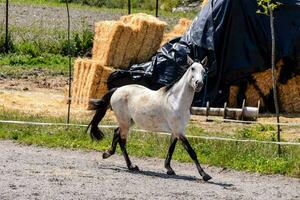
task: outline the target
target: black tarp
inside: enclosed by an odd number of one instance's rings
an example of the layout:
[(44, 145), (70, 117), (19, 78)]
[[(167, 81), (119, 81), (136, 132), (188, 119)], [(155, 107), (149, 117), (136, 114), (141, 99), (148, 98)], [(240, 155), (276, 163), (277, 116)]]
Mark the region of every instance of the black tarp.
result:
[[(258, 9), (256, 0), (211, 0), (199, 13), (193, 22), (190, 28), (181, 38), (177, 38), (164, 45), (152, 58), (149, 62), (131, 66), (128, 70), (115, 72), (109, 77), (108, 84), (110, 88), (133, 83), (141, 84), (153, 89), (157, 89), (178, 79), (185, 71), (187, 67), (187, 55), (196, 60), (201, 60), (208, 55), (208, 77), (206, 87), (207, 93), (203, 90), (195, 96), (194, 104), (199, 106), (208, 101), (214, 106), (220, 106), (227, 100), (229, 91), (229, 86), (247, 80), (252, 73), (265, 70), (270, 67), (271, 43), (270, 25), (268, 16), (255, 13)], [(285, 58), (296, 63), (300, 63), (300, 0), (278, 0), (281, 4), (274, 12), (275, 19), (276, 49), (276, 59)], [(300, 73), (300, 65), (294, 64), (292, 68), (288, 68), (295, 73)]]

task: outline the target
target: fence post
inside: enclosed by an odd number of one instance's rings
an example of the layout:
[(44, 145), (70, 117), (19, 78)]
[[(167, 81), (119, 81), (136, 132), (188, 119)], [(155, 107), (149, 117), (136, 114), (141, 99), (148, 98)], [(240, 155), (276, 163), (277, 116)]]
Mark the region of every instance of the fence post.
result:
[(131, 14), (131, 0), (128, 0), (128, 14)]
[(69, 11), (68, 0), (66, 0), (67, 15), (68, 21), (68, 49), (69, 65), (69, 79), (68, 83), (69, 81), (68, 94), (68, 102), (67, 100), (68, 105), (67, 122), (68, 125), (70, 122), (70, 118), (71, 102), (71, 89), (72, 75), (71, 60), (70, 43), (70, 15)]
[(8, 16), (9, 2), (10, 1), (6, 0), (6, 20), (5, 35), (5, 53), (8, 53), (9, 49), (8, 38)]
[(156, 17), (158, 17), (158, 10), (159, 4), (159, 0), (156, 0)]

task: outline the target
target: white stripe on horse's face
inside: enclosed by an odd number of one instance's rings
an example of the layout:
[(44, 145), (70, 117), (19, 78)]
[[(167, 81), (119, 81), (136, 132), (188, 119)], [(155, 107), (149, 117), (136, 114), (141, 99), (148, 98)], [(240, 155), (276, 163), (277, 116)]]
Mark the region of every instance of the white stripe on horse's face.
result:
[(199, 92), (201, 89), (204, 83), (204, 78), (205, 70), (201, 63), (194, 62), (189, 68), (188, 71), (188, 80), (190, 85), (194, 90), (195, 92)]

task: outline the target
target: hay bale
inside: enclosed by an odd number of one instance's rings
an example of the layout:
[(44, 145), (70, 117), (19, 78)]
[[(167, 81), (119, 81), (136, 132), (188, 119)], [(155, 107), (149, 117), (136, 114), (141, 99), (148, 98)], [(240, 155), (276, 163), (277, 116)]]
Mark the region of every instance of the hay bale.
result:
[(109, 76), (113, 71), (111, 68), (103, 66), (98, 62), (88, 59), (76, 59), (74, 66), (74, 77), (73, 88), (72, 92), (73, 104), (86, 109), (91, 109), (89, 103), (90, 99), (97, 99), (102, 97), (107, 91), (107, 80)]
[(278, 88), (279, 102), (281, 108), (281, 112), (282, 111), (289, 113), (300, 113), (300, 76), (298, 75), (289, 80), (286, 84), (279, 84)]
[(179, 24), (175, 25), (172, 31), (174, 33), (179, 35), (183, 35), (188, 29), (191, 25), (192, 24), (192, 20), (185, 18), (181, 18), (178, 23)]
[(166, 23), (161, 21), (155, 17), (145, 14), (141, 13), (137, 13), (129, 16), (122, 17), (121, 20), (131, 24), (139, 24), (133, 21), (138, 19), (142, 21), (147, 25), (147, 29), (140, 47), (135, 61), (136, 63), (140, 63), (148, 61), (155, 52), (157, 51), (158, 47), (162, 40), (163, 36), (164, 29), (166, 25)]
[[(255, 82), (255, 84), (258, 88), (255, 87), (254, 84), (248, 84), (247, 89), (245, 94), (246, 98), (246, 104), (249, 106), (257, 106), (257, 103), (259, 99), (261, 103), (261, 107), (264, 108), (266, 102), (264, 102), (263, 97), (266, 96), (270, 95), (270, 93), (273, 87), (272, 84), (272, 73), (271, 69), (269, 69), (262, 72), (260, 72), (252, 74), (252, 77)], [(283, 63), (283, 61), (279, 60), (276, 65), (276, 71), (275, 78), (278, 83), (278, 81), (279, 77)], [(260, 91), (262, 94), (263, 96), (262, 96), (260, 95)]]
[(260, 106), (261, 108), (265, 107), (265, 103), (263, 98), (261, 97), (259, 92), (255, 87), (253, 84), (248, 84), (247, 87), (247, 91), (246, 89), (245, 96), (246, 104), (247, 106), (251, 106), (256, 107), (258, 103), (259, 100), (260, 102)]
[(123, 62), (124, 62), (124, 66), (129, 66), (132, 64), (137, 63), (137, 57), (139, 52), (142, 47), (143, 42), (146, 35), (148, 26), (145, 20), (141, 20), (138, 16), (132, 15), (128, 15), (131, 16), (131, 21), (127, 21), (129, 20), (128, 16), (125, 16), (124, 19), (125, 22), (132, 27), (133, 31), (131, 36), (130, 41), (127, 46), (127, 50), (124, 57)]
[(105, 21), (96, 23), (93, 51), (93, 60), (95, 60), (104, 66), (114, 66), (114, 68), (127, 68), (130, 64), (146, 62), (156, 51), (158, 49), (162, 39), (164, 30), (166, 23), (165, 23), (150, 15), (139, 13), (121, 17), (119, 21)]
[(188, 29), (191, 26), (192, 22), (193, 21), (186, 18), (181, 18), (178, 23), (178, 24), (173, 27), (172, 31), (169, 32), (164, 34), (163, 39), (160, 45), (162, 46), (163, 45), (173, 39), (177, 37), (179, 37), (183, 35)]
[(113, 64), (114, 59), (115, 53), (116, 49), (117, 50), (120, 39), (121, 36), (124, 30), (124, 23), (115, 21), (100, 21), (102, 22), (97, 22), (95, 25), (95, 35), (93, 45), (92, 55), (92, 59), (98, 62), (102, 65), (106, 65), (108, 66), (112, 64)]
[[(259, 88), (263, 94), (265, 96), (269, 95), (270, 92), (272, 88), (272, 73), (271, 69), (269, 69), (262, 72), (254, 73), (252, 76), (256, 83)], [(276, 64), (276, 68), (275, 75), (276, 82), (278, 81), (281, 70), (283, 63), (283, 61), (281, 60)]]
[(113, 72), (113, 69), (112, 68), (103, 66), (102, 69), (103, 70), (100, 78), (97, 90), (95, 94), (94, 98), (100, 98), (105, 94), (108, 92), (107, 80), (112, 72)]
[(87, 100), (83, 105), (85, 109), (89, 109), (87, 110), (93, 109), (93, 106), (89, 104), (89, 101), (92, 99), (99, 99), (103, 97), (108, 91), (107, 80), (110, 75), (113, 71), (113, 69), (112, 68), (98, 65), (95, 65), (95, 75), (93, 80), (90, 84), (91, 86), (89, 92), (88, 90)]
[(117, 45), (115, 51), (115, 55), (112, 61), (111, 66), (113, 66), (117, 68), (127, 68), (128, 66), (124, 64), (123, 60), (124, 60), (126, 52), (128, 48), (128, 44), (130, 41), (133, 31), (132, 27), (129, 26), (123, 23), (122, 26), (123, 26), (123, 30)]
[(237, 96), (239, 91), (239, 87), (238, 86), (234, 86), (234, 85), (230, 87), (230, 90), (228, 100), (228, 106), (231, 107), (237, 107)]
[[(81, 81), (80, 78), (80, 68), (82, 61), (82, 60), (83, 59), (79, 58), (75, 60), (74, 67), (73, 83), (72, 86), (72, 96), (75, 97), (76, 97), (79, 90), (79, 82)], [(65, 94), (67, 101), (65, 102), (68, 102), (68, 96), (66, 92)], [(77, 101), (74, 98), (73, 99), (72, 103), (74, 103)]]
[(80, 80), (79, 90), (77, 94), (77, 101), (75, 101), (79, 104), (83, 104), (85, 102), (85, 98), (87, 98), (83, 95), (85, 95), (85, 91), (88, 84), (88, 82), (86, 81), (88, 78), (89, 73), (91, 69), (92, 61), (88, 59), (84, 59), (82, 62), (81, 69), (82, 72), (80, 77), (81, 81)]

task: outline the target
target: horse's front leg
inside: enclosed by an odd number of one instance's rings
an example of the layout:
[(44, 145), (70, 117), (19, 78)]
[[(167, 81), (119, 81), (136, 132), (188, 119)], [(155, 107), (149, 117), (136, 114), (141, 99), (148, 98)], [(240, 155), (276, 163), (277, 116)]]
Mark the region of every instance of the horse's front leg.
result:
[(116, 149), (116, 147), (120, 139), (120, 129), (118, 128), (114, 130), (114, 134), (112, 142), (111, 148), (103, 153), (102, 157), (104, 158), (102, 159), (105, 159), (109, 157), (115, 153)]
[(173, 135), (171, 136), (171, 140), (167, 156), (165, 162), (165, 167), (167, 170), (167, 174), (170, 175), (175, 175), (175, 173), (173, 169), (172, 169), (170, 165), (173, 153), (177, 142), (178, 138)]
[(197, 156), (195, 152), (188, 141), (186, 137), (182, 134), (179, 137), (179, 138), (187, 152), (188, 152), (191, 158), (192, 158), (196, 165), (198, 171), (202, 177), (204, 181), (207, 181), (211, 179), (212, 177), (210, 176), (205, 172), (204, 171), (200, 165), (199, 161), (198, 160)]

